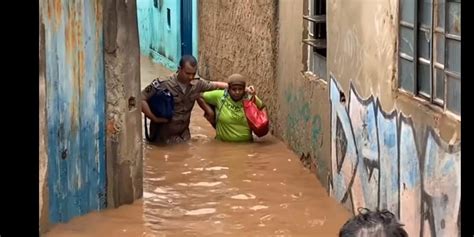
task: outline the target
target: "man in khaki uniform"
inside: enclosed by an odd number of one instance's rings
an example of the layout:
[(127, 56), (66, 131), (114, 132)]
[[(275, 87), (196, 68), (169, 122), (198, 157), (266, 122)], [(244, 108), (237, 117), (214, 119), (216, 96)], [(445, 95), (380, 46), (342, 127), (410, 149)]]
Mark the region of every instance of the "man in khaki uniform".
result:
[[(200, 98), (200, 93), (207, 91), (218, 89), (223, 89), (227, 88), (227, 83), (223, 82), (212, 82), (195, 79), (197, 68), (197, 61), (193, 56), (185, 55), (180, 59), (178, 72), (166, 79), (159, 78), (155, 80), (142, 91), (142, 112), (151, 120), (150, 127), (150, 134), (158, 131), (157, 140), (158, 143), (180, 143), (190, 140), (190, 133), (189, 128), (191, 112), (197, 99)], [(174, 110), (172, 119), (169, 121), (164, 118), (157, 118), (151, 111), (147, 101), (155, 92), (154, 84), (158, 83), (164, 88), (168, 89), (174, 98)]]

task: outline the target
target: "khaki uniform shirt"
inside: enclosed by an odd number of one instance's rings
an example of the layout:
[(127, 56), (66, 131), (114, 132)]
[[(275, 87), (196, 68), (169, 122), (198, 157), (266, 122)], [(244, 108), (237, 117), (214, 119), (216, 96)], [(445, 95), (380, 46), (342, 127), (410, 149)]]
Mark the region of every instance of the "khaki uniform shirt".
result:
[(179, 84), (176, 73), (168, 78), (163, 79), (161, 78), (156, 79), (141, 92), (143, 99), (147, 100), (154, 94), (156, 89), (152, 85), (155, 80), (158, 80), (161, 86), (169, 90), (174, 98), (174, 109), (173, 116), (170, 122), (161, 124), (157, 124), (153, 122), (150, 123), (150, 133), (158, 132), (157, 142), (162, 143), (178, 143), (186, 141), (190, 139), (190, 135), (189, 128), (191, 113), (194, 106), (195, 102), (199, 97), (202, 92), (218, 89), (217, 87), (209, 82), (204, 80), (194, 80), (189, 84), (187, 86), (184, 93)]

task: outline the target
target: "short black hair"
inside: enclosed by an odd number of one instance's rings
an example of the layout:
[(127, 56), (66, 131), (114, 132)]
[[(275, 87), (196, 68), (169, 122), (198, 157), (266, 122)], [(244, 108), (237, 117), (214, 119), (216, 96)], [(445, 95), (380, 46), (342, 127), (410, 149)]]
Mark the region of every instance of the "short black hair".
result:
[(407, 232), (403, 228), (403, 224), (399, 223), (395, 215), (388, 210), (374, 211), (364, 208), (358, 210), (359, 214), (353, 217), (346, 222), (341, 228), (339, 233), (339, 237), (404, 237), (408, 237)]
[(188, 63), (191, 65), (189, 66), (196, 67), (197, 65), (197, 61), (195, 57), (191, 55), (183, 55), (180, 60), (179, 63), (179, 68), (183, 68), (186, 63)]

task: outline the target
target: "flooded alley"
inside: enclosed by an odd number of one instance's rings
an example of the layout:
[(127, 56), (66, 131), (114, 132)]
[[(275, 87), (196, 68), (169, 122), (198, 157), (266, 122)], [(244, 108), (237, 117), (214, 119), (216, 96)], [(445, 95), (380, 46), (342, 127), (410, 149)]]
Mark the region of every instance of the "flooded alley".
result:
[[(39, 2), (39, 134), (38, 231), (40, 235), (52, 237), (99, 236), (149, 237), (170, 236), (336, 236), (344, 223), (360, 210), (373, 211), (396, 218), (410, 236), (461, 236), (461, 187), (461, 84), (461, 1), (424, 1), (376, 0), (366, 1), (308, 0), (206, 1), (193, 0), (81, 1), (58, 0)], [(219, 134), (238, 136), (242, 127), (242, 139), (250, 140), (249, 128), (257, 133), (260, 129), (247, 125), (245, 117), (251, 109), (242, 112), (236, 94), (253, 94), (251, 84), (265, 108), (261, 121), (270, 121), (269, 134), (250, 143), (225, 143), (215, 139), (215, 130), (204, 116), (203, 107), (209, 120), (220, 120)], [(180, 134), (188, 143), (168, 146), (150, 144), (145, 140), (144, 113), (158, 123), (168, 118), (169, 124), (161, 126), (159, 140)], [(201, 101), (191, 109), (200, 92), (214, 88), (226, 88), (231, 84), (231, 99), (222, 97), (222, 90), (208, 93), (205, 102), (222, 109), (227, 101), (234, 103), (213, 114)], [(153, 79), (179, 72), (180, 76), (164, 85), (171, 93), (154, 94), (153, 89), (140, 93)], [(197, 76), (217, 82), (208, 85), (194, 80)], [(256, 100), (257, 108), (262, 109), (260, 101)], [(225, 131), (227, 125), (237, 128)]]
[[(276, 138), (268, 136), (258, 140), (252, 144), (239, 144), (225, 143), (214, 140), (214, 130), (203, 117), (201, 109), (195, 105), (190, 126), (192, 137), (190, 143), (167, 146), (155, 146), (144, 143), (144, 189), (143, 198), (130, 205), (125, 205), (118, 208), (88, 214), (74, 219), (66, 224), (56, 224), (46, 236), (131, 236), (319, 236), (336, 236), (340, 227), (350, 217), (350, 213), (328, 195), (315, 176), (303, 167), (298, 157)], [(142, 88), (158, 74), (170, 73), (158, 65), (152, 65), (148, 59), (142, 58)]]

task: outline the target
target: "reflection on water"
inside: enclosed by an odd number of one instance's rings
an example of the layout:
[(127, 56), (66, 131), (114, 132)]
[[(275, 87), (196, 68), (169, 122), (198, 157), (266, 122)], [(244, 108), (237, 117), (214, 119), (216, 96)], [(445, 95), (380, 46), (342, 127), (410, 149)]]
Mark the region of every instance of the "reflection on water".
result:
[(194, 138), (187, 144), (183, 144), (161, 147), (145, 144), (144, 190), (143, 199), (117, 209), (91, 214), (77, 218), (69, 223), (55, 226), (48, 236), (225, 236), (336, 236), (338, 230), (350, 214), (328, 196), (326, 192), (313, 175), (303, 168), (296, 156), (281, 143), (271, 136), (253, 144), (231, 144), (216, 141), (212, 139), (214, 131), (201, 116), (202, 112), (196, 107), (191, 126)]
[(266, 137), (252, 144), (233, 144), (220, 142), (213, 139), (214, 131), (202, 116), (202, 111), (196, 106), (192, 116), (191, 128), (192, 138), (189, 143), (162, 147), (144, 144), (144, 189), (143, 198), (130, 205), (126, 205), (119, 208), (91, 214), (76, 218), (69, 223), (56, 225), (46, 236), (141, 236), (145, 237), (160, 236), (336, 236), (341, 226), (351, 215), (332, 199), (312, 174), (303, 168), (298, 158), (282, 143), (272, 137)]

